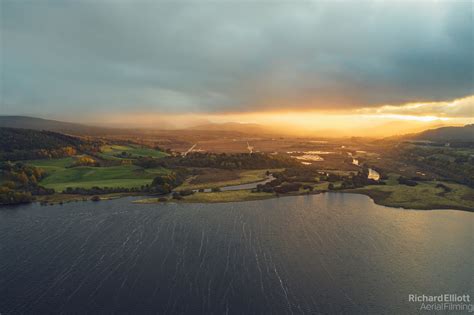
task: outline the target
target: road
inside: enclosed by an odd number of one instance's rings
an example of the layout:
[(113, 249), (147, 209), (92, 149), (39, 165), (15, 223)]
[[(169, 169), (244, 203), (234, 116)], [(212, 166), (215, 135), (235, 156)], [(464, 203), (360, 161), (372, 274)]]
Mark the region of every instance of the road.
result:
[(251, 146), (250, 145), (248, 141), (247, 142), (247, 149), (249, 150), (249, 154), (252, 154), (253, 152), (253, 148), (255, 147)]
[(185, 156), (189, 153), (193, 151), (192, 150), (196, 147), (197, 144), (195, 144), (189, 148), (184, 154), (183, 152), (183, 156)]

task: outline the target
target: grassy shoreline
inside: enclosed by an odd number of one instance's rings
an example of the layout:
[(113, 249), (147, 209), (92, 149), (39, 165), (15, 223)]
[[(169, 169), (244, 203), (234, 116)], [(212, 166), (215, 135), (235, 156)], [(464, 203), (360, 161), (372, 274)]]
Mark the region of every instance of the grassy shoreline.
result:
[(377, 185), (343, 191), (347, 192), (366, 195), (373, 199), (376, 204), (397, 208), (425, 210), (446, 209), (453, 209), (474, 212), (474, 190), (466, 186), (450, 182), (438, 181), (419, 182), (416, 186), (412, 187), (395, 183), (389, 180), (387, 185)]
[[(474, 208), (466, 206), (447, 205), (439, 204), (432, 206), (429, 205), (423, 206), (416, 204), (411, 205), (407, 204), (403, 205), (387, 203), (383, 198), (381, 198), (374, 194), (369, 190), (348, 190), (344, 191), (315, 191), (308, 193), (298, 193), (278, 195), (267, 193), (251, 193), (242, 197), (237, 197), (235, 198), (230, 195), (225, 194), (231, 192), (209, 193), (197, 193), (191, 198), (184, 198), (181, 200), (170, 199), (166, 201), (160, 201), (159, 198), (147, 198), (134, 201), (135, 204), (155, 204), (171, 202), (182, 203), (220, 203), (239, 202), (259, 200), (296, 196), (314, 195), (324, 193), (360, 194), (365, 195), (374, 201), (375, 204), (396, 209), (421, 210), (454, 210), (474, 212)], [(218, 197), (211, 196), (211, 194), (222, 194)], [(204, 196), (202, 195), (209, 194), (209, 196)]]
[(424, 206), (416, 205), (408, 205), (396, 204), (387, 202), (385, 198), (370, 190), (349, 190), (345, 191), (341, 191), (341, 193), (346, 193), (359, 194), (367, 196), (374, 201), (375, 204), (391, 208), (411, 210), (429, 211), (442, 210), (456, 210), (461, 211), (474, 212), (474, 208), (469, 207), (465, 206), (459, 206), (443, 205), (441, 204), (433, 206), (428, 205)]
[(189, 203), (222, 203), (237, 202), (259, 200), (267, 199), (272, 198), (276, 198), (277, 196), (273, 194), (269, 193), (253, 193), (249, 190), (238, 190), (234, 191), (213, 192), (205, 193), (196, 193), (192, 195), (187, 196), (180, 200), (173, 199), (169, 199), (166, 201), (160, 201), (159, 198), (149, 198), (137, 200), (132, 203), (139, 204), (145, 204), (164, 203), (168, 202)]
[[(89, 195), (69, 194), (55, 193), (57, 194), (42, 196), (37, 196), (34, 202), (42, 203), (46, 205), (52, 205), (72, 202), (87, 201), (91, 201), (95, 195)], [(109, 194), (97, 195), (100, 199), (105, 201), (108, 200), (117, 199), (125, 197), (129, 197), (136, 196), (136, 197), (145, 196), (141, 193), (113, 193)]]
[[(117, 193), (98, 195), (100, 199), (104, 201), (109, 200), (127, 197), (148, 197), (133, 201), (134, 204), (156, 204), (173, 202), (180, 203), (223, 203), (238, 202), (262, 200), (274, 198), (297, 196), (312, 195), (330, 192), (360, 194), (365, 195), (372, 199), (376, 204), (387, 207), (417, 210), (456, 210), (474, 212), (474, 207), (452, 204), (444, 204), (440, 203), (434, 204), (421, 204), (418, 202), (408, 203), (398, 203), (390, 201), (389, 194), (381, 192), (376, 189), (358, 188), (360, 189), (343, 190), (339, 191), (317, 190), (310, 192), (300, 192), (277, 195), (276, 194), (260, 192), (261, 193), (253, 193), (249, 190), (224, 191), (220, 192), (197, 193), (187, 196), (180, 200), (176, 200), (168, 197), (166, 201), (159, 201), (160, 197), (151, 197), (141, 193)], [(86, 201), (91, 201), (93, 196), (89, 195), (53, 194), (54, 195), (42, 196), (37, 197), (35, 201), (47, 205), (53, 205), (71, 202)]]

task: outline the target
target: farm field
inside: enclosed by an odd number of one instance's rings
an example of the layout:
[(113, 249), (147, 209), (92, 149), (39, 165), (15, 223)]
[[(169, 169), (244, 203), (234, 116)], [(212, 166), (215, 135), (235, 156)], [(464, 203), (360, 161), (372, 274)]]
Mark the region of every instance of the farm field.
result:
[(138, 187), (151, 183), (154, 177), (160, 174), (164, 174), (168, 172), (167, 170), (162, 168), (146, 169), (137, 166), (129, 165), (121, 165), (123, 166), (103, 167), (90, 167), (86, 166), (71, 168), (60, 168), (56, 166), (53, 173), (49, 175), (39, 183), (46, 188), (52, 188), (59, 193), (68, 187), (77, 188), (107, 187), (111, 188), (120, 187), (127, 188)]
[[(145, 169), (141, 167), (133, 165), (124, 165), (105, 167), (81, 166), (71, 167), (79, 156), (54, 159), (30, 160), (23, 163), (43, 169), (48, 175), (38, 183), (47, 188), (53, 188), (57, 192), (63, 192), (67, 187), (76, 188), (87, 188), (98, 187), (102, 188), (106, 187), (111, 188), (128, 188), (139, 187), (143, 185), (150, 184), (155, 176), (169, 172), (163, 168)], [(101, 147), (103, 152), (98, 155), (107, 160), (123, 159), (116, 156), (125, 153), (123, 158), (131, 159), (143, 156), (158, 158), (166, 156), (165, 152), (160, 151), (135, 145), (124, 146), (120, 145), (110, 145)]]
[(166, 153), (161, 151), (155, 150), (151, 148), (141, 147), (137, 145), (126, 145), (128, 146), (120, 145), (107, 145), (101, 147), (102, 152), (98, 155), (105, 159), (118, 159), (129, 158), (148, 157), (159, 158), (163, 157), (167, 155)]
[(65, 158), (56, 159), (52, 159), (32, 160), (26, 161), (23, 163), (27, 164), (40, 168), (49, 173), (51, 173), (59, 170), (63, 170), (74, 163), (74, 158), (72, 157), (67, 157)]

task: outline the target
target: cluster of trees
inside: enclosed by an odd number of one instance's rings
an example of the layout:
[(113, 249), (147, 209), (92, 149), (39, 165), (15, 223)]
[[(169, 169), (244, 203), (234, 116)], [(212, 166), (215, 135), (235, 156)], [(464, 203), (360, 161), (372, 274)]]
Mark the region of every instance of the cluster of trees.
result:
[[(253, 192), (260, 192), (275, 193), (282, 194), (297, 191), (304, 185), (300, 183), (300, 181), (313, 182), (317, 182), (316, 174), (314, 170), (308, 170), (304, 171), (302, 168), (298, 167), (293, 169), (286, 169), (281, 172), (277, 172), (272, 174), (274, 178), (272, 181), (262, 184), (257, 185)], [(267, 176), (271, 174), (267, 170)]]
[(334, 181), (329, 184), (328, 187), (329, 190), (338, 190), (351, 189), (360, 188), (369, 185), (385, 185), (385, 182), (368, 178), (369, 173), (369, 169), (365, 164), (362, 168), (362, 170), (354, 174), (347, 176), (337, 176), (340, 178), (336, 181), (341, 181), (340, 187), (336, 187), (333, 183)]
[(87, 156), (79, 156), (70, 167), (87, 166), (100, 166), (100, 164), (98, 161), (91, 157)]
[(182, 197), (188, 196), (194, 194), (194, 191), (190, 190), (184, 190), (177, 192), (173, 192), (172, 197), (173, 199), (180, 200), (184, 198)]
[(323, 174), (316, 169), (308, 168), (298, 166), (293, 168), (288, 168), (281, 172), (277, 172), (272, 174), (275, 178), (275, 179), (264, 184), (260, 184), (253, 190), (256, 192), (262, 192), (282, 194), (298, 191), (302, 188), (309, 192), (313, 191), (313, 186), (306, 184), (302, 184), (302, 182), (309, 183), (317, 183), (321, 181), (327, 181), (329, 178), (334, 181), (340, 177), (333, 178), (331, 174)]
[(299, 182), (283, 182), (282, 183), (280, 179), (276, 179), (272, 181), (265, 184), (259, 184), (252, 192), (262, 192), (271, 193), (284, 194), (292, 192), (297, 192), (302, 188), (310, 192), (314, 190), (313, 186), (307, 184), (303, 184)]
[(30, 192), (22, 191), (18, 191), (12, 190), (4, 186), (0, 186), (0, 205), (7, 205), (14, 204), (29, 203), (33, 201), (33, 197), (31, 193)]
[(142, 167), (146, 169), (150, 168), (163, 167), (164, 164), (161, 160), (163, 159), (158, 159), (150, 157), (141, 157), (137, 159), (136, 158), (133, 162), (135, 166), (136, 165)]
[(0, 162), (0, 177), (3, 178), (3, 182), (0, 188), (0, 204), (12, 204), (30, 202), (33, 200), (35, 195), (44, 195), (53, 194), (55, 190), (44, 188), (37, 183), (46, 175), (41, 169), (25, 165), (19, 162), (15, 163), (7, 162)]
[(133, 156), (130, 152), (122, 151), (123, 152), (114, 155), (115, 157), (122, 158), (132, 158)]
[(399, 184), (403, 185), (412, 186), (417, 186), (418, 184), (415, 180), (409, 179), (405, 177), (401, 176), (399, 176), (397, 180)]
[(165, 194), (171, 193), (172, 190), (183, 183), (187, 176), (187, 171), (183, 169), (178, 169), (166, 175), (161, 175), (154, 178), (150, 188), (152, 193)]
[(341, 183), (339, 190), (340, 189), (349, 189), (360, 188), (369, 185), (383, 185), (386, 183), (379, 181), (375, 181), (377, 180), (367, 178), (367, 176), (361, 172), (360, 172), (355, 175), (349, 177), (345, 177)]
[(202, 167), (228, 169), (251, 169), (274, 168), (295, 167), (299, 165), (295, 160), (289, 157), (277, 155), (273, 156), (261, 153), (256, 153), (250, 154), (246, 153), (230, 154), (224, 153), (192, 152), (184, 156), (170, 156), (159, 160), (160, 166), (171, 168), (179, 166), (184, 167)]
[(156, 145), (154, 146), (153, 147), (154, 150), (164, 152), (171, 155), (176, 154), (178, 153), (172, 151), (170, 148), (166, 148)]
[(14, 183), (16, 187), (26, 187), (31, 185), (35, 185), (46, 175), (42, 169), (31, 166), (26, 165), (20, 162), (14, 163), (7, 161), (3, 161), (5, 162), (0, 162), (0, 169), (2, 173), (3, 178)]
[[(331, 190), (358, 188), (368, 185), (382, 185), (386, 183), (368, 178), (368, 168), (364, 167), (360, 172), (346, 176), (329, 173), (323, 173), (315, 169), (301, 168), (297, 168), (287, 169), (281, 172), (275, 173), (273, 175), (275, 179), (265, 184), (259, 184), (254, 191), (259, 192), (276, 193), (281, 194), (298, 191), (302, 188), (310, 192), (314, 189), (310, 183), (329, 182), (328, 188)], [(337, 181), (342, 183), (337, 187), (333, 184)]]
[(285, 183), (278, 186), (274, 187), (274, 192), (281, 194), (292, 192), (299, 191), (302, 185), (303, 184), (295, 182), (293, 183)]

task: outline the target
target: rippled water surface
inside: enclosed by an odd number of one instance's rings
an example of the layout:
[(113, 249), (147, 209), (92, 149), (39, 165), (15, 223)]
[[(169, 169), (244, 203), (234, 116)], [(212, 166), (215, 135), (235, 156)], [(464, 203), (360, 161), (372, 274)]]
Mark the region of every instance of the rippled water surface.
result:
[(419, 306), (407, 301), (408, 294), (473, 293), (474, 263), (473, 234), (474, 213), (455, 211), (414, 211), (393, 209), (375, 205), (367, 196), (331, 193), (322, 195), (291, 197), (259, 201), (221, 204), (176, 204), (142, 205), (131, 204), (131, 199), (121, 199), (99, 203), (81, 202), (55, 206), (30, 205), (0, 210), (0, 313), (161, 313), (247, 313), (368, 313), (415, 313)]

